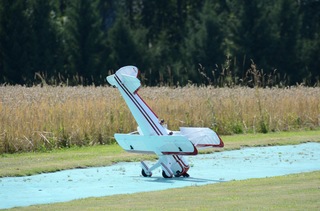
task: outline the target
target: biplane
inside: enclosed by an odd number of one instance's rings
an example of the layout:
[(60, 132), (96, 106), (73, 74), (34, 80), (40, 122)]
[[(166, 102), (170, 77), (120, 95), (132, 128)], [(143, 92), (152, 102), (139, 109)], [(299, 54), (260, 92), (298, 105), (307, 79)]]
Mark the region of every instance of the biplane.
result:
[(162, 175), (164, 178), (181, 177), (189, 177), (188, 171), (190, 167), (186, 156), (193, 156), (198, 154), (198, 149), (201, 149), (209, 147), (223, 147), (224, 144), (219, 135), (209, 128), (193, 127), (180, 127), (180, 131), (170, 131), (163, 123), (147, 104), (139, 95), (138, 91), (141, 86), (141, 82), (138, 78), (139, 71), (137, 67), (133, 66), (125, 66), (116, 71), (116, 73), (107, 77), (107, 80), (112, 86), (117, 88), (125, 101), (138, 125), (137, 131), (126, 134), (122, 134), (118, 133), (114, 134), (115, 139), (122, 148), (128, 152), (139, 153), (156, 154), (159, 158), (157, 162), (151, 166), (147, 166), (145, 162), (141, 160), (141, 174), (145, 177), (152, 177), (152, 171), (160, 167), (162, 168)]

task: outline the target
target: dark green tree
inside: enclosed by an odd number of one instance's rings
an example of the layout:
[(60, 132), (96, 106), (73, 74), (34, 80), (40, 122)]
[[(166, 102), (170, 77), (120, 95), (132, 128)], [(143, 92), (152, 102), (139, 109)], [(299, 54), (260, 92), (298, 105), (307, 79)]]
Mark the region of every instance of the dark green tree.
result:
[(281, 75), (286, 75), (293, 81), (301, 81), (302, 74), (299, 65), (298, 43), (300, 23), (299, 8), (298, 2), (290, 0), (282, 0), (275, 3), (279, 9), (277, 12), (276, 17), (272, 19), (278, 24), (276, 24), (277, 30), (277, 38), (276, 45), (277, 47), (275, 53), (271, 55), (272, 61), (268, 61), (270, 65), (274, 65), (272, 69), (277, 69)]
[(57, 11), (53, 4), (46, 1), (35, 1), (37, 0), (23, 1), (18, 0), (16, 1), (1, 1), (1, 8), (5, 8), (1, 14), (1, 37), (0, 41), (1, 45), (1, 51), (2, 55), (0, 71), (3, 71), (3, 77), (5, 81), (14, 84), (26, 84), (31, 85), (35, 83), (35, 73), (39, 73), (45, 79), (54, 77), (56, 72), (63, 68), (63, 64), (61, 51), (61, 41), (56, 30), (56, 20), (58, 17)]
[(58, 9), (55, 4), (50, 4), (49, 1), (40, 1), (34, 0), (30, 2), (30, 9), (32, 12), (30, 15), (30, 22), (32, 29), (32, 36), (30, 41), (32, 44), (32, 49), (33, 53), (32, 64), (34, 71), (45, 77), (45, 79), (49, 79), (57, 77), (58, 73), (63, 70), (62, 44), (62, 38), (58, 32)]
[(130, 65), (135, 65), (141, 68), (142, 62), (141, 63), (142, 56), (137, 42), (134, 38), (133, 33), (129, 25), (124, 18), (120, 15), (118, 16), (116, 21), (108, 33), (109, 43), (112, 52), (110, 55), (110, 60), (111, 58), (113, 69), (117, 69), (123, 66)]
[(299, 41), (300, 45), (299, 58), (300, 68), (304, 71), (302, 72), (304, 80), (306, 85), (313, 85), (316, 83), (320, 84), (320, 62), (319, 58), (320, 52), (320, 1), (314, 0), (302, 0), (300, 3), (300, 13), (302, 17), (302, 25), (299, 34), (300, 34)]
[(138, 18), (142, 27), (146, 30), (146, 52), (148, 52), (150, 64), (146, 76), (149, 80), (149, 85), (164, 84), (175, 85), (177, 81), (186, 81), (181, 78), (187, 78), (181, 55), (181, 46), (183, 43), (187, 30), (186, 23), (189, 15), (198, 15), (203, 3), (198, 0), (194, 1), (168, 0), (162, 1), (150, 0), (145, 0), (141, 2), (142, 6)]
[(274, 1), (262, 1), (255, 0), (244, 3), (246, 4), (240, 4), (233, 8), (236, 16), (240, 21), (239, 26), (233, 29), (236, 30), (232, 32), (234, 35), (234, 43), (236, 47), (236, 51), (231, 53), (237, 57), (238, 65), (241, 66), (242, 74), (243, 78), (245, 74), (250, 65), (252, 59), (260, 68), (258, 69), (263, 69), (266, 71), (273, 71), (273, 56), (276, 51), (277, 47), (276, 37), (277, 33), (276, 31), (277, 29), (274, 24), (278, 24), (275, 21), (276, 15), (274, 11)]
[(184, 48), (182, 50), (185, 56), (185, 64), (188, 69), (188, 75), (189, 79), (196, 83), (211, 83), (211, 79), (213, 78), (213, 71), (216, 66), (224, 63), (225, 53), (222, 46), (224, 39), (224, 34), (221, 26), (219, 22), (220, 21), (220, 17), (215, 10), (216, 9), (215, 4), (210, 1), (206, 1), (204, 6), (198, 19), (190, 19), (189, 26), (189, 30), (185, 40)]
[(102, 29), (102, 19), (98, 11), (97, 5), (98, 1), (92, 1), (80, 0), (78, 1), (71, 1), (66, 10), (67, 21), (66, 26), (66, 32), (64, 35), (67, 42), (66, 56), (68, 57), (66, 68), (68, 77), (75, 79), (79, 82), (85, 85), (93, 84), (96, 81), (101, 82), (108, 70), (105, 69), (108, 58), (106, 58), (108, 47), (107, 49), (105, 33)]
[(0, 1), (0, 73), (1, 81), (13, 84), (22, 84), (30, 82), (34, 75), (34, 69), (32, 65), (32, 37), (32, 29), (30, 25), (30, 11), (28, 7), (29, 6), (27, 2), (22, 0), (11, 1), (9, 0)]
[[(320, 51), (320, 4), (318, 0), (281, 0), (240, 2), (224, 0), (211, 1), (193, 0), (121, 0), (117, 1), (109, 0), (78, 1), (65, 0), (41, 1), (37, 0), (1, 0), (0, 5), (0, 83), (23, 84), (31, 85), (39, 82), (39, 77), (34, 78), (37, 72), (50, 82), (69, 80), (69, 85), (84, 84), (103, 84), (110, 69), (115, 70), (124, 65), (132, 64), (141, 68), (142, 78), (146, 85), (155, 85), (164, 84), (171, 85), (191, 83), (217, 83), (217, 77), (231, 76), (233, 83), (239, 83), (247, 78), (248, 70), (253, 61), (264, 76), (275, 72), (290, 79), (287, 84), (305, 83), (310, 86), (319, 81), (320, 60), (318, 58)], [(225, 81), (218, 80), (220, 85), (224, 85)]]

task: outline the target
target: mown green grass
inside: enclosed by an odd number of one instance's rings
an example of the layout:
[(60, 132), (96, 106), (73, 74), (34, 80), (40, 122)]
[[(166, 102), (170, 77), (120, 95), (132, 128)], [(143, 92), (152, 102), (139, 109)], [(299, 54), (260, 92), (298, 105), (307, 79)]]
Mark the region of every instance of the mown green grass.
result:
[(196, 186), (159, 191), (130, 194), (126, 194), (95, 198), (91, 198), (76, 200), (69, 202), (34, 206), (12, 209), (15, 210), (320, 210), (320, 171), (316, 172), (296, 174), (284, 176), (259, 179), (252, 179), (241, 181), (234, 181), (208, 185), (202, 186)]
[[(47, 172), (53, 172), (66, 169), (81, 168), (97, 166), (106, 166), (117, 162), (126, 161), (135, 161), (155, 159), (156, 157), (152, 155), (145, 155), (128, 153), (121, 149), (116, 143), (112, 145), (103, 145), (87, 147), (74, 147), (66, 149), (54, 150), (46, 152), (30, 152), (26, 153), (4, 154), (0, 155), (0, 177), (13, 176), (21, 176), (37, 174)], [(320, 142), (320, 130), (316, 131), (281, 132), (264, 134), (252, 134), (228, 136), (221, 136), (226, 146), (222, 149), (217, 149), (207, 150), (201, 153), (210, 153), (214, 151), (238, 149), (244, 146), (257, 146), (280, 145), (296, 144), (309, 141)]]
[(112, 145), (85, 147), (75, 147), (67, 149), (53, 150), (49, 152), (34, 152), (14, 154), (6, 154), (0, 155), (0, 177), (11, 176), (21, 176), (37, 174), (47, 172), (53, 172), (66, 169), (83, 168), (97, 166), (106, 166), (121, 161), (136, 161), (140, 158), (144, 158), (148, 159), (150, 157), (142, 155), (137, 156), (134, 154), (130, 154), (123, 151), (116, 143)]

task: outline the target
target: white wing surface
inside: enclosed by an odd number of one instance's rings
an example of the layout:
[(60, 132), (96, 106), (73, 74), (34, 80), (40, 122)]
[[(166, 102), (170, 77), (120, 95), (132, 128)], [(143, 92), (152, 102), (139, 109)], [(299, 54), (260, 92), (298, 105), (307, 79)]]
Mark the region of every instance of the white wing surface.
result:
[(121, 134), (115, 134), (115, 138), (119, 145), (124, 149), (129, 152), (138, 153), (155, 153), (158, 155), (196, 155), (198, 152), (194, 145), (184, 136), (179, 135), (175, 136), (176, 135), (168, 136), (147, 136), (143, 135)]
[(212, 130), (208, 128), (190, 127), (180, 127), (180, 133), (188, 138), (197, 148), (214, 147), (222, 147), (225, 145), (224, 144), (220, 137)]

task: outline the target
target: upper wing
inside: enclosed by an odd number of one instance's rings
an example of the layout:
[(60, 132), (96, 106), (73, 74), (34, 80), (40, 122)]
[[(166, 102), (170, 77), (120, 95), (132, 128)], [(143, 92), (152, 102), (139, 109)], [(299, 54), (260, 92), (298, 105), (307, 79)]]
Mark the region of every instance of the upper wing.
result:
[(223, 141), (221, 139), (218, 134), (217, 134), (212, 130), (208, 128), (187, 127), (180, 127), (180, 131), (182, 135), (186, 136), (195, 146), (200, 148), (203, 147), (223, 147), (224, 145)]

